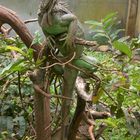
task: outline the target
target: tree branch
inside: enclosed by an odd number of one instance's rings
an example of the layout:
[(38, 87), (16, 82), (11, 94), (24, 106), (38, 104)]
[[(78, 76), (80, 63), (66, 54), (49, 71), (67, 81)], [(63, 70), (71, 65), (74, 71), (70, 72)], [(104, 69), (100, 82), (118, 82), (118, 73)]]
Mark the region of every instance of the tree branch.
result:
[(18, 34), (21, 39), (29, 49), (30, 47), (34, 49), (35, 50), (34, 55), (35, 58), (34, 58), (36, 61), (39, 55), (41, 50), (42, 50), (42, 46), (41, 45), (33, 44), (32, 46), (33, 37), (30, 33), (26, 26), (25, 26), (24, 22), (22, 22), (18, 16), (11, 10), (0, 5), (0, 29), (2, 25), (6, 23), (10, 25), (15, 31)]

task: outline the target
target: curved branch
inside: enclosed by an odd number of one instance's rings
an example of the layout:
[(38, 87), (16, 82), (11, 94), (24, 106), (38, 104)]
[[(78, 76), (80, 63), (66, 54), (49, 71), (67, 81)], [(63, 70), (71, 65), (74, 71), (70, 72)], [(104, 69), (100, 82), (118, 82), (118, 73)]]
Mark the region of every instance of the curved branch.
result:
[(72, 120), (72, 121), (69, 128), (68, 140), (75, 140), (76, 138), (77, 131), (80, 123), (83, 117), (83, 114), (85, 110), (86, 102), (87, 101), (91, 101), (91, 96), (89, 96), (87, 95), (85, 90), (86, 84), (85, 80), (80, 77), (77, 77), (75, 85), (76, 86), (77, 98), (77, 104), (73, 119)]
[[(33, 40), (33, 36), (31, 35), (24, 22), (22, 22), (16, 14), (12, 11), (0, 5), (0, 29), (2, 25), (6, 23), (10, 25), (15, 31), (19, 36), (25, 45), (29, 48), (31, 48), (30, 47), (34, 49), (34, 58), (35, 62), (38, 58), (42, 58), (45, 52), (46, 53), (43, 48), (43, 45), (35, 44), (32, 45)], [(50, 103), (48, 98), (46, 98), (42, 95), (35, 89), (34, 102), (35, 117), (36, 127), (36, 139), (39, 140), (46, 140), (46, 139), (50, 140), (50, 135), (51, 131), (49, 126), (51, 121), (50, 112), (50, 106), (49, 108)], [(44, 86), (46, 81), (45, 76), (46, 70), (35, 69), (33, 73), (34, 80), (33, 82), (30, 76), (30, 78), (33, 83), (33, 85), (37, 84), (40, 88), (42, 90), (44, 90)], [(41, 66), (43, 66), (42, 67), (46, 65), (46, 60), (44, 60)], [(47, 129), (47, 130), (45, 129), (46, 127)]]
[(18, 16), (11, 10), (0, 5), (0, 29), (2, 25), (6, 23), (10, 25), (15, 31), (18, 34), (21, 39), (25, 44), (28, 48), (30, 47), (34, 49), (35, 51), (35, 60), (36, 60), (39, 54), (42, 49), (42, 46), (41, 45), (37, 45), (35, 44), (31, 46), (33, 40), (33, 36), (31, 35), (24, 22), (22, 22)]

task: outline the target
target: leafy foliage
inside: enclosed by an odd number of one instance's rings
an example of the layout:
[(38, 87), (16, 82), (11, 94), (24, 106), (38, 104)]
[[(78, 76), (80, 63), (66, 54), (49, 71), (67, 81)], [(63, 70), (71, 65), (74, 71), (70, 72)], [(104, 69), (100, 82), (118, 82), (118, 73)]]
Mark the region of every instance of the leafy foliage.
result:
[[(106, 45), (110, 48), (108, 52), (93, 52), (87, 51), (87, 54), (92, 54), (95, 58), (99, 60), (102, 66), (98, 72), (97, 71), (98, 76), (102, 79), (102, 85), (103, 93), (101, 97), (98, 101), (97, 106), (104, 105), (109, 109), (113, 117), (102, 121), (108, 125), (108, 127), (104, 133), (103, 138), (113, 140), (124, 139), (122, 140), (136, 139), (138, 140), (140, 137), (140, 122), (138, 118), (134, 114), (135, 111), (138, 117), (140, 114), (140, 100), (139, 96), (140, 88), (139, 90), (140, 80), (140, 74), (137, 72), (140, 71), (140, 58), (137, 50), (139, 50), (140, 46), (139, 37), (128, 41), (128, 37), (122, 37), (123, 33), (122, 34), (123, 29), (120, 29), (118, 25), (121, 23), (117, 21), (117, 13), (111, 13), (99, 22), (94, 20), (86, 21), (86, 23), (90, 25), (92, 32), (93, 40), (97, 41), (99, 44)], [(128, 57), (124, 56), (127, 55)], [(101, 121), (98, 122), (101, 123)]]
[[(0, 47), (1, 52), (0, 59), (1, 57), (0, 74), (0, 93), (1, 91), (0, 100), (0, 126), (1, 130), (0, 139), (10, 139), (14, 138), (18, 139), (22, 138), (27, 132), (25, 131), (30, 128), (32, 124), (32, 119), (29, 118), (33, 115), (33, 113), (32, 115), (33, 109), (33, 103), (29, 101), (33, 101), (33, 90), (31, 87), (31, 83), (28, 78), (26, 74), (26, 72), (34, 68), (35, 66), (34, 62), (32, 60), (33, 54), (33, 50), (31, 49), (27, 49), (19, 39), (20, 38), (12, 38), (4, 39), (2, 35), (1, 34), (1, 39), (0, 43), (2, 47)], [(21, 85), (19, 88), (19, 81)], [(20, 74), (20, 78), (19, 80), (19, 76)], [(30, 124), (28, 123), (26, 122), (30, 122)]]
[(125, 29), (120, 29), (119, 27), (121, 22), (119, 21), (118, 21), (117, 17), (117, 13), (112, 13), (108, 15), (103, 19), (102, 18), (101, 22), (99, 22), (94, 20), (86, 21), (85, 23), (90, 25), (90, 28), (92, 28), (93, 40), (97, 41), (100, 44), (106, 44), (110, 46), (112, 50), (112, 47), (114, 47), (114, 48), (119, 50), (120, 52), (124, 53), (130, 57), (131, 58), (132, 53), (130, 49), (128, 44), (125, 41), (129, 38), (127, 37), (121, 37), (123, 38), (119, 37), (123, 34), (124, 30)]
[[(140, 47), (140, 37), (131, 39), (132, 40), (128, 41), (128, 37), (122, 37), (123, 32), (124, 30), (119, 28), (120, 21), (119, 23), (116, 17), (117, 13), (111, 13), (99, 22), (94, 20), (85, 22), (90, 25), (93, 33), (92, 36), (93, 40), (97, 40), (99, 44), (107, 45), (109, 48), (109, 52), (93, 52), (86, 49), (85, 54), (93, 56), (97, 59), (100, 64), (98, 67), (93, 67), (94, 73), (98, 75), (102, 81), (102, 84), (99, 91), (98, 95), (93, 99), (93, 103), (96, 104), (96, 109), (99, 111), (103, 111), (107, 110), (111, 112), (111, 117), (107, 119), (103, 120), (98, 120), (96, 124), (107, 123), (107, 128), (102, 135), (105, 139), (112, 140), (117, 140), (122, 139), (124, 140), (139, 139), (140, 125), (139, 115), (140, 115), (140, 71), (140, 61), (134, 57), (140, 55), (139, 51)], [(33, 92), (32, 85), (27, 75), (29, 71), (31, 71), (37, 67), (41, 64), (42, 60), (38, 60), (36, 64), (32, 59), (33, 57), (33, 49), (27, 49), (18, 37), (12, 38), (4, 38), (3, 35), (0, 35), (0, 93), (1, 91), (0, 100), (0, 127), (3, 130), (0, 135), (0, 139), (10, 139), (12, 138), (19, 139), (23, 138), (28, 139), (34, 139), (34, 134), (33, 130), (34, 124), (33, 96)], [(51, 99), (51, 110), (53, 119), (58, 123), (53, 123), (53, 129), (55, 129), (58, 124), (60, 119), (55, 116), (59, 116), (59, 111), (60, 106), (59, 105), (56, 113), (54, 107), (60, 102), (55, 99)], [(53, 80), (50, 89), (53, 95), (55, 91), (59, 95), (61, 91), (60, 85), (62, 84), (59, 76)], [(38, 32), (33, 42), (34, 43), (40, 43), (40, 38)], [(6, 121), (8, 121), (13, 125), (7, 126), (7, 125)], [(91, 67), (91, 65), (86, 65), (87, 69)], [(79, 66), (78, 60), (74, 62)], [(15, 55), (10, 55), (14, 52), (16, 52)], [(90, 84), (94, 81), (89, 80)], [(73, 112), (74, 108), (70, 111)], [(83, 63), (85, 61), (80, 61)]]

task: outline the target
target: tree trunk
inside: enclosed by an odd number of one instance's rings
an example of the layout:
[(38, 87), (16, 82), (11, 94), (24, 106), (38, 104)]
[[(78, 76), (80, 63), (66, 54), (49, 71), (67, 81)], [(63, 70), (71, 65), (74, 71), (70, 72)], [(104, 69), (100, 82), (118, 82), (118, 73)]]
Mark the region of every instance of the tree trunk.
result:
[(126, 35), (132, 37), (136, 36), (135, 35), (136, 23), (137, 16), (138, 6), (138, 0), (129, 0), (128, 5), (127, 19), (126, 24)]
[[(30, 33), (26, 26), (13, 11), (4, 7), (0, 5), (0, 29), (2, 25), (6, 23), (10, 25), (15, 31), (28, 48), (32, 47), (35, 51), (34, 52), (34, 58), (35, 62), (39, 57), (41, 59), (43, 55), (42, 51), (41, 53), (43, 47), (41, 45), (37, 44), (35, 44), (31, 46), (33, 40), (33, 36)], [(49, 127), (50, 123), (50, 106), (49, 99), (45, 97), (35, 89), (34, 101), (35, 109), (35, 114), (36, 128), (36, 132), (37, 140), (51, 140), (51, 128)], [(44, 80), (45, 76), (45, 71), (41, 70), (35, 70), (35, 74), (34, 72), (31, 76), (32, 81), (35, 87), (36, 84), (40, 89), (44, 90), (44, 86), (45, 82)], [(44, 62), (43, 65), (47, 63), (45, 62)]]

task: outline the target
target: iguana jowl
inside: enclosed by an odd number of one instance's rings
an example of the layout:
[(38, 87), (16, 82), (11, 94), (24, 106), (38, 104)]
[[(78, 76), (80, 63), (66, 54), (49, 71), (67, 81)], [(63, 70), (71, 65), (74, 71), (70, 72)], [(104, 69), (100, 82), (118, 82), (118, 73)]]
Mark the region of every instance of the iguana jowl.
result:
[[(72, 64), (73, 60), (80, 58), (83, 50), (83, 47), (81, 46), (76, 46), (73, 41), (75, 36), (84, 38), (83, 37), (83, 32), (77, 19), (75, 15), (74, 15), (66, 8), (64, 3), (62, 1), (56, 0), (46, 0), (42, 1), (42, 2), (38, 16), (40, 26), (41, 26), (44, 33), (46, 37), (47, 38), (51, 36), (56, 42), (56, 46), (57, 48), (63, 56), (68, 58), (70, 59), (75, 53), (75, 57), (71, 62)], [(64, 76), (63, 87), (62, 92), (63, 96), (70, 97), (71, 99), (73, 91), (75, 83), (76, 78), (78, 73), (78, 70), (72, 68), (65, 64), (63, 78)], [(63, 122), (62, 127), (62, 132), (64, 132), (62, 135), (62, 140), (68, 139), (67, 138), (67, 134), (65, 134), (66, 127), (68, 126), (69, 122), (69, 117), (70, 105), (70, 101), (63, 100), (62, 111), (62, 118)], [(63, 41), (59, 41), (58, 37), (59, 38), (64, 35), (66, 35), (66, 39)]]

